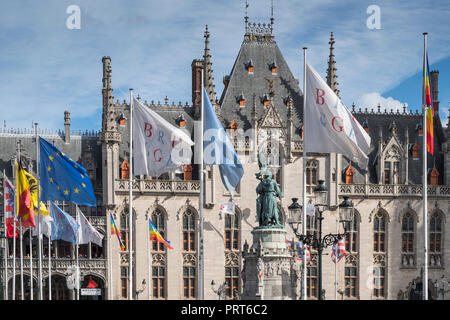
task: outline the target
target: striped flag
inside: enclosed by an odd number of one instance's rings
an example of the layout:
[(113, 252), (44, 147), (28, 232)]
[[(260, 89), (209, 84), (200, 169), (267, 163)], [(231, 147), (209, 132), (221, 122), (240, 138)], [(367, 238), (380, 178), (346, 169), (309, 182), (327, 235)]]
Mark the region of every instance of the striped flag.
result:
[(433, 121), (434, 115), (433, 100), (431, 92), (431, 87), (429, 71), (428, 54), (426, 50), (424, 58), (423, 81), (423, 106), (426, 106), (426, 119), (427, 133), (426, 131), (427, 151), (433, 155), (434, 151), (434, 134)]
[(116, 235), (117, 235), (118, 240), (120, 244), (121, 250), (124, 251), (125, 249), (125, 245), (122, 240), (120, 231), (117, 227), (115, 223), (115, 221), (111, 213), (110, 212), (111, 230), (111, 235), (115, 234)]
[(170, 241), (166, 241), (161, 235), (152, 222), (150, 218), (149, 220), (149, 228), (150, 240), (154, 240), (158, 242), (162, 243), (168, 247), (169, 249), (173, 249), (173, 247), (171, 245)]
[(21, 221), (23, 227), (30, 227), (35, 228), (36, 226), (34, 216), (34, 205), (31, 193), (34, 191), (33, 188), (37, 188), (37, 184), (33, 185), (26, 175), (25, 171), (22, 167), (20, 159), (16, 165), (16, 183), (17, 185), (16, 190), (17, 194), (18, 206), (17, 211)]
[(337, 262), (339, 262), (346, 254), (344, 239), (342, 237), (339, 241), (333, 244), (332, 249), (331, 258), (334, 263), (336, 263), (336, 256), (337, 258)]
[[(7, 238), (13, 238), (14, 228), (13, 222), (15, 218), (14, 210), (15, 206), (15, 189), (13, 185), (5, 175), (4, 178), (4, 210), (7, 229)], [(16, 233), (15, 237), (18, 238), (18, 228), (16, 228)], [(16, 225), (18, 223), (16, 217)]]
[(309, 246), (304, 244), (301, 242), (296, 241), (296, 245), (298, 254), (298, 257), (296, 257), (296, 260), (301, 260), (302, 262), (304, 253), (303, 252), (305, 249), (306, 260), (307, 262), (310, 261), (310, 253)]

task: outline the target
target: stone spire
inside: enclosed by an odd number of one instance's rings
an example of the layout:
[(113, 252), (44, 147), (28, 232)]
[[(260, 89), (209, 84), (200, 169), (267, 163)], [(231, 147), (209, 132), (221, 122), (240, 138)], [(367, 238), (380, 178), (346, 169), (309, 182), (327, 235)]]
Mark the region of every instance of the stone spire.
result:
[(335, 40), (334, 42), (333, 32), (331, 32), (330, 41), (329, 40), (330, 48), (330, 52), (328, 62), (327, 77), (327, 83), (328, 85), (336, 94), (339, 98), (339, 93), (338, 86), (337, 77), (336, 71), (337, 71), (335, 58), (334, 53), (334, 46)]
[(113, 109), (114, 101), (113, 90), (111, 84), (111, 59), (108, 55), (102, 58), (103, 68), (103, 86), (102, 90), (103, 102), (102, 127), (103, 131), (116, 131), (117, 127), (115, 121)]
[(209, 97), (212, 104), (214, 105), (216, 101), (216, 95), (214, 81), (212, 66), (210, 51), (209, 44), (209, 40), (210, 34), (208, 30), (208, 25), (206, 25), (204, 36), (205, 40), (204, 59), (204, 85)]

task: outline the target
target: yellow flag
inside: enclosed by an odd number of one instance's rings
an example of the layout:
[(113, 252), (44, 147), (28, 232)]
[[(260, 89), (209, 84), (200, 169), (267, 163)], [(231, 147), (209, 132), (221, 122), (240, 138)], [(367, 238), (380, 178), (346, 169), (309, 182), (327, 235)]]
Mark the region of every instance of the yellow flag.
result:
[[(37, 204), (38, 200), (37, 189), (37, 179), (29, 173), (24, 170), (23, 171), (28, 181), (30, 188), (30, 199), (34, 209), (34, 212), (35, 216), (38, 216), (38, 208)], [(51, 214), (50, 213), (47, 209), (44, 203), (41, 200), (40, 205), (40, 215), (43, 216), (48, 216)]]

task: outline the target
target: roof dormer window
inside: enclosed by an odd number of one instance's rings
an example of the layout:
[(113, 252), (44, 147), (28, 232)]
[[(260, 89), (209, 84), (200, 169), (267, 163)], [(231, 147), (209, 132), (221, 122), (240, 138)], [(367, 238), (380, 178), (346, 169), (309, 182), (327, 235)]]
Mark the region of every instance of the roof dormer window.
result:
[(275, 61), (273, 61), (269, 66), (270, 69), (272, 73), (272, 75), (277, 75), (277, 65)]
[(241, 94), (236, 98), (238, 99), (236, 99), (239, 104), (239, 106), (244, 107), (245, 107), (245, 100), (246, 102), (245, 97), (243, 91), (241, 91)]
[(267, 94), (265, 94), (262, 98), (261, 100), (263, 104), (265, 107), (269, 106), (270, 102), (270, 100)]
[(254, 72), (254, 66), (252, 61), (250, 58), (250, 61), (246, 64), (246, 68), (248, 72), (248, 74), (253, 74)]

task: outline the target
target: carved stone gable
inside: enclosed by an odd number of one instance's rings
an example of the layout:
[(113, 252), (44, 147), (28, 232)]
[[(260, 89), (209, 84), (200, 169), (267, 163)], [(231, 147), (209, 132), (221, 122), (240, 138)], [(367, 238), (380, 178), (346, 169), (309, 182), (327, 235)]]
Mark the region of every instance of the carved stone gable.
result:
[(283, 123), (281, 118), (278, 112), (273, 105), (274, 104), (270, 104), (267, 108), (266, 112), (265, 113), (260, 122), (260, 123), (259, 127), (266, 128), (283, 128)]

